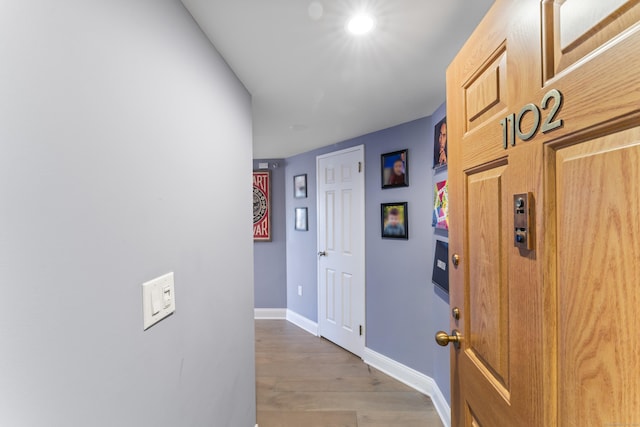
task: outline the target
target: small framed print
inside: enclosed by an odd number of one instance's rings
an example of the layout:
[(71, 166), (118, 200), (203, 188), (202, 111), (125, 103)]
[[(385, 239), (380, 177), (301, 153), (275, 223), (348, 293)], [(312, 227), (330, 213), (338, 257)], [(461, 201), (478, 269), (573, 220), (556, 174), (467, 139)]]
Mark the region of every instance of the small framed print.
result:
[(295, 231), (308, 231), (308, 208), (304, 207), (305, 208), (295, 208)]
[(381, 204), (381, 228), (382, 238), (401, 239), (408, 239), (408, 202), (399, 202), (397, 203), (385, 203)]
[(381, 172), (382, 188), (384, 189), (398, 187), (405, 187), (409, 185), (408, 176), (408, 149), (387, 153), (381, 155)]
[(433, 168), (436, 169), (442, 168), (447, 166), (448, 157), (447, 132), (447, 126), (446, 117), (437, 123), (434, 129), (434, 155)]
[(307, 198), (307, 176), (308, 175), (304, 174), (294, 176), (294, 198)]

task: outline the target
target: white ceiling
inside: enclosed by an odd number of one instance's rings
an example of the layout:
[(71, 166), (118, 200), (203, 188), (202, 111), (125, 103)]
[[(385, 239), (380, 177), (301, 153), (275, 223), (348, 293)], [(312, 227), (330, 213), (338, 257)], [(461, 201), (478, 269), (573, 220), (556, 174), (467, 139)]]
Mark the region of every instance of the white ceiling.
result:
[[(430, 115), (445, 101), (445, 70), (452, 59), (492, 4), (492, 0), (182, 0), (194, 18), (252, 95), (254, 151), (254, 158), (282, 158), (426, 116)], [(348, 18), (355, 12), (365, 9), (374, 15), (377, 22), (374, 32), (359, 37), (348, 34), (345, 28)]]

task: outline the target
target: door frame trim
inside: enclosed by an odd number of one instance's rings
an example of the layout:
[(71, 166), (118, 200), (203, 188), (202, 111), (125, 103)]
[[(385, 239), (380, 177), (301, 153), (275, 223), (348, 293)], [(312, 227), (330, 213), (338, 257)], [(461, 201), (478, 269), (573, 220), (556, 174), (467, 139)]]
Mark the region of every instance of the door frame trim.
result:
[[(361, 154), (363, 187), (361, 197), (363, 217), (361, 223), (363, 228), (362, 239), (362, 248), (363, 252), (361, 270), (362, 268), (363, 288), (363, 320), (363, 353), (360, 357), (364, 357), (364, 352), (366, 348), (366, 336), (367, 332), (366, 319), (366, 226), (365, 222), (366, 214), (366, 182), (365, 147), (364, 143), (355, 146), (322, 154), (316, 156), (316, 218), (320, 219), (320, 193), (319, 189), (320, 183), (320, 171), (319, 164), (321, 159), (351, 152), (359, 151)], [(320, 297), (320, 278), (319, 257), (316, 261), (316, 268), (317, 312), (317, 336), (321, 336), (321, 331), (320, 306), (321, 302)], [(316, 229), (316, 251), (320, 251), (319, 245), (320, 241), (320, 227), (318, 222)]]

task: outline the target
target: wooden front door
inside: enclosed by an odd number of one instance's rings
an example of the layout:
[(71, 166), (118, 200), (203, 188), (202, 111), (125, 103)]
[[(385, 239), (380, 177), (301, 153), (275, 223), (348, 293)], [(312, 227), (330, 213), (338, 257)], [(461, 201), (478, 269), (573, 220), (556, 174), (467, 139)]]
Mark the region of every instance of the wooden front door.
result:
[(458, 255), (458, 266), (450, 265), (451, 308), (459, 308), (459, 315), (451, 317), (451, 329), (459, 332), (459, 342), (451, 346), (452, 370), (452, 426), (640, 426), (640, 172), (640, 1), (610, 0), (498, 0), (447, 70), (447, 112), (450, 136), (450, 255)]

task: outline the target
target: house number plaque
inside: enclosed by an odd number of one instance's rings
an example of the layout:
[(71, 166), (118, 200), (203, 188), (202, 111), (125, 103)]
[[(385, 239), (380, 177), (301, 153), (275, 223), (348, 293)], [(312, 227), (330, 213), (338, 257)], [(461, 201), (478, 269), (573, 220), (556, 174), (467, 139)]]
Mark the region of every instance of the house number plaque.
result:
[[(512, 147), (516, 145), (516, 137), (522, 141), (527, 141), (533, 138), (540, 129), (544, 134), (563, 126), (563, 120), (556, 117), (563, 103), (563, 96), (561, 92), (556, 89), (552, 89), (543, 97), (539, 107), (532, 103), (525, 105), (516, 116), (515, 112), (501, 120), (500, 123), (503, 128), (503, 147), (507, 150), (509, 143)], [(533, 116), (533, 125), (531, 129), (524, 131), (522, 129), (522, 119), (529, 111)], [(543, 120), (541, 109), (547, 112)], [(549, 105), (551, 100), (553, 100), (552, 106)]]

